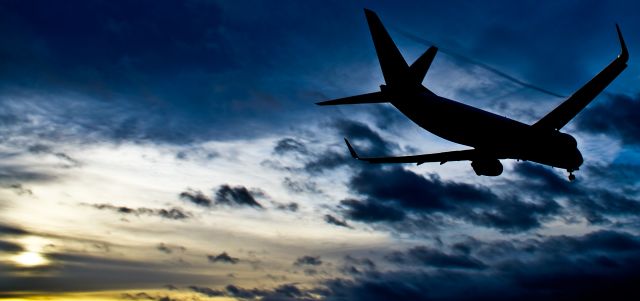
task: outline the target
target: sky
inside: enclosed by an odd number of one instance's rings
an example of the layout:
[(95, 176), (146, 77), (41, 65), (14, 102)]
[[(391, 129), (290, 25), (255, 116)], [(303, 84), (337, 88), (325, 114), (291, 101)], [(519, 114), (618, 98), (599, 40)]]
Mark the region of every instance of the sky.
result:
[[(0, 0), (0, 300), (540, 300), (635, 299), (640, 273), (640, 71), (635, 58), (640, 56), (640, 7), (633, 1), (276, 1), (107, 1), (81, 0), (60, 1)], [(375, 10), (410, 64), (434, 42), (441, 49), (422, 84), (437, 94), (527, 123), (533, 123), (564, 100), (522, 87), (462, 58), (459, 54), (561, 95), (570, 95), (611, 62), (620, 51), (614, 24), (619, 24), (630, 51), (629, 66), (599, 97), (562, 130), (575, 137), (586, 161), (569, 183), (566, 171), (532, 163), (503, 160), (504, 172), (500, 177), (477, 177), (468, 162), (414, 165), (371, 165), (351, 159), (342, 139), (348, 136), (362, 155), (405, 155), (437, 152), (464, 148), (424, 131), (386, 103), (319, 108), (317, 101), (377, 91), (383, 80), (362, 9)]]

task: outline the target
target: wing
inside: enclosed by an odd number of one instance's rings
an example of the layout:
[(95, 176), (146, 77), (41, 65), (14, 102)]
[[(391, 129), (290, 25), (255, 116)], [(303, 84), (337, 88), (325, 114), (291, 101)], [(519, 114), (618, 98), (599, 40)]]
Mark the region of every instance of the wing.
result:
[(627, 48), (618, 25), (616, 25), (617, 32), (621, 46), (621, 52), (616, 59), (611, 62), (608, 66), (581, 88), (572, 95), (564, 102), (533, 125), (533, 127), (547, 129), (559, 130), (564, 126), (572, 119), (583, 109), (600, 93), (627, 67), (627, 63), (629, 56)]
[(418, 165), (429, 162), (438, 162), (441, 164), (451, 161), (470, 161), (479, 157), (478, 151), (474, 149), (455, 151), (427, 154), (407, 156), (387, 157), (360, 157), (345, 137), (345, 141), (352, 157), (358, 160), (365, 161), (371, 163), (415, 163)]

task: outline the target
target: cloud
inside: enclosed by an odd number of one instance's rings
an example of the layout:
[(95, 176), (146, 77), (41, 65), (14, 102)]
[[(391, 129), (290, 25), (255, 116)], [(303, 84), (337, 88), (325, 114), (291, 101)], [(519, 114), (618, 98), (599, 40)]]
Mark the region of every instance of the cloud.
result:
[(2, 240), (0, 240), (0, 252), (15, 253), (16, 253), (24, 251), (24, 248), (20, 245), (16, 243), (11, 242)]
[(217, 263), (217, 262), (233, 264), (237, 264), (240, 260), (239, 258), (232, 257), (225, 252), (223, 252), (217, 255), (207, 255), (207, 259), (212, 263)]
[(299, 208), (299, 204), (294, 202), (289, 202), (291, 203), (283, 204), (276, 204), (276, 209), (284, 211), (297, 212)]
[(336, 119), (332, 122), (332, 126), (343, 136), (355, 143), (361, 142), (365, 142), (363, 146), (362, 150), (373, 156), (374, 155), (380, 156), (379, 155), (389, 154), (393, 148), (396, 148), (397, 146), (386, 141), (379, 134), (364, 123), (356, 121), (344, 119)]
[(242, 186), (238, 186), (232, 187), (226, 184), (219, 186), (219, 187), (215, 194), (215, 201), (217, 205), (225, 205), (233, 207), (239, 207), (246, 206), (251, 207), (258, 208), (262, 209), (264, 207), (256, 201), (253, 195), (246, 187)]
[(340, 269), (343, 273), (348, 274), (354, 276), (360, 276), (365, 273), (372, 274), (377, 273), (377, 267), (375, 263), (371, 259), (367, 258), (359, 258), (349, 255), (344, 256), (344, 264)]
[(282, 183), (285, 188), (290, 191), (296, 193), (306, 193), (319, 194), (323, 192), (317, 186), (316, 182), (307, 179), (299, 181), (294, 180), (289, 177), (285, 177)]
[(350, 300), (501, 300), (538, 300), (542, 298), (554, 300), (625, 298), (637, 295), (634, 284), (639, 275), (640, 237), (628, 233), (612, 231), (597, 231), (580, 236), (555, 236), (524, 239), (503, 239), (487, 242), (472, 239), (464, 243), (466, 247), (451, 248), (450, 253), (424, 246), (411, 248), (405, 252), (398, 253), (403, 264), (411, 265), (413, 269), (392, 270), (373, 274), (358, 274), (353, 280), (331, 279), (326, 281), (326, 300), (336, 300), (343, 298)]
[(21, 184), (17, 183), (19, 184), (10, 184), (5, 187), (12, 190), (17, 194), (20, 195), (33, 195), (33, 193), (31, 189), (27, 188)]
[(200, 191), (194, 190), (189, 188), (187, 191), (181, 192), (179, 195), (180, 198), (187, 201), (199, 206), (206, 207), (210, 207), (212, 204), (212, 199), (206, 196)]
[(600, 101), (585, 109), (576, 119), (577, 128), (583, 131), (595, 134), (603, 134), (615, 137), (619, 139), (625, 144), (635, 146), (640, 145), (640, 121), (636, 115), (640, 110), (640, 95), (635, 98), (619, 94), (612, 94), (604, 101)]
[(121, 294), (121, 298), (128, 300), (156, 300), (156, 298), (152, 296), (145, 292), (139, 292), (134, 294), (130, 293), (125, 293)]
[(54, 151), (52, 147), (48, 145), (40, 144), (35, 144), (28, 147), (27, 150), (29, 153), (39, 155), (51, 155), (66, 163), (61, 166), (65, 168), (77, 167), (81, 165), (81, 163), (67, 154), (62, 152), (58, 152)]
[(180, 299), (182, 298), (177, 299), (169, 296), (157, 295), (152, 295), (148, 293), (144, 292), (139, 292), (137, 293), (124, 293), (120, 295), (122, 299), (129, 300), (146, 300), (167, 301), (186, 301), (186, 299)]
[(178, 220), (182, 220), (190, 218), (192, 215), (191, 213), (180, 208), (175, 207), (168, 209), (155, 209), (143, 207), (136, 208), (132, 208), (123, 206), (117, 206), (110, 204), (84, 204), (100, 210), (107, 210), (121, 214), (138, 216), (143, 215), (152, 216), (156, 216), (167, 219)]
[[(392, 151), (398, 148), (397, 145), (390, 143), (383, 139), (379, 133), (364, 123), (356, 121), (338, 118), (331, 121), (328, 126), (336, 131), (340, 135), (349, 139), (356, 147), (358, 151), (369, 156), (375, 156), (390, 155)], [(351, 162), (353, 162), (345, 148), (338, 152), (332, 149), (328, 148), (323, 152), (313, 155), (311, 160), (305, 162), (304, 169), (307, 173), (316, 174), (342, 166)], [(366, 168), (367, 165), (360, 164), (357, 168)], [(368, 165), (369, 168), (375, 168), (374, 165)]]
[(231, 284), (226, 286), (224, 290), (211, 289), (207, 287), (189, 286), (189, 289), (193, 291), (209, 297), (229, 297), (238, 298), (244, 300), (256, 300), (256, 299), (268, 301), (305, 301), (318, 300), (312, 294), (314, 290), (304, 290), (297, 287), (296, 284), (288, 284), (290, 283), (280, 285), (272, 289), (244, 288)]
[(160, 287), (162, 283), (170, 282), (175, 283), (195, 283), (211, 278), (200, 273), (193, 273), (187, 270), (176, 270), (175, 266), (162, 264), (158, 262), (127, 259), (123, 259), (121, 254), (113, 255), (120, 258), (105, 257), (106, 253), (100, 252), (99, 256), (88, 254), (85, 249), (85, 253), (57, 252), (53, 253), (49, 252), (41, 254), (47, 258), (49, 264), (36, 267), (24, 268), (0, 262), (0, 291), (7, 293), (42, 292), (54, 293), (99, 291), (134, 290), (144, 287)]
[(629, 189), (634, 190), (633, 186), (626, 189), (616, 189), (630, 176), (635, 176), (626, 167), (615, 164), (607, 166), (586, 167), (588, 174), (585, 180), (577, 183), (569, 182), (547, 167), (526, 162), (515, 165), (514, 172), (522, 179), (510, 182), (510, 187), (516, 187), (520, 191), (530, 195), (554, 199), (568, 198), (567, 205), (572, 213), (584, 216), (589, 223), (596, 224), (610, 223), (608, 216), (635, 218), (634, 212), (640, 211), (640, 201), (634, 197), (635, 193), (629, 193)]
[(235, 286), (231, 284), (226, 286), (226, 290), (230, 296), (231, 296), (243, 299), (254, 299), (258, 297), (261, 297), (269, 293), (265, 290), (255, 288), (251, 289), (247, 289)]
[(420, 246), (409, 249), (406, 253), (395, 252), (386, 257), (392, 262), (410, 265), (414, 265), (417, 263), (427, 266), (441, 268), (464, 269), (481, 269), (486, 268), (486, 265), (481, 261), (467, 255), (451, 254), (447, 254), (442, 251), (423, 246)]
[(186, 248), (182, 246), (170, 246), (164, 243), (159, 243), (156, 247), (157, 250), (166, 254), (171, 254), (176, 251), (182, 252), (186, 251)]
[(53, 181), (59, 178), (58, 175), (52, 172), (36, 170), (32, 167), (25, 166), (19, 165), (0, 165), (1, 170), (0, 173), (0, 182), (8, 183), (8, 185), (12, 185), (16, 182), (25, 182), (32, 183), (49, 182)]
[(362, 222), (379, 222), (383, 221), (390, 222), (403, 220), (405, 216), (404, 212), (394, 207), (382, 204), (382, 202), (376, 202), (367, 200), (363, 201), (352, 199), (348, 199), (340, 201), (340, 205), (345, 208), (344, 214), (349, 219)]
[(346, 221), (342, 220), (340, 220), (332, 215), (328, 214), (327, 213), (324, 217), (325, 222), (331, 224), (338, 226), (349, 228), (352, 228)]
[(322, 261), (319, 256), (310, 256), (306, 255), (308, 256), (303, 256), (296, 259), (294, 263), (295, 266), (303, 266), (307, 265), (312, 266), (317, 266), (322, 265)]
[(18, 236), (21, 235), (28, 235), (31, 233), (30, 232), (21, 228), (11, 225), (0, 223), (0, 235)]
[(371, 169), (361, 170), (353, 176), (349, 183), (349, 188), (355, 192), (366, 197), (365, 202), (351, 199), (341, 201), (341, 206), (345, 207), (344, 213), (347, 218), (363, 222), (394, 222), (403, 220), (405, 216), (409, 216), (413, 222), (421, 220), (427, 222), (434, 216), (439, 214), (449, 216), (469, 222), (473, 224), (497, 229), (504, 232), (521, 232), (540, 227), (544, 220), (560, 214), (562, 207), (555, 201), (546, 199), (525, 201), (518, 195), (512, 195), (500, 196), (488, 187), (452, 181), (443, 181), (436, 174), (424, 177), (402, 168), (395, 167), (388, 169)]
[(189, 286), (189, 289), (197, 293), (210, 297), (214, 297), (225, 296), (226, 294), (224, 291), (212, 289), (207, 287), (193, 286)]
[(308, 151), (306, 147), (303, 143), (299, 141), (294, 138), (284, 138), (277, 141), (275, 146), (273, 152), (278, 155), (284, 155), (288, 153), (298, 153), (304, 155), (308, 154)]

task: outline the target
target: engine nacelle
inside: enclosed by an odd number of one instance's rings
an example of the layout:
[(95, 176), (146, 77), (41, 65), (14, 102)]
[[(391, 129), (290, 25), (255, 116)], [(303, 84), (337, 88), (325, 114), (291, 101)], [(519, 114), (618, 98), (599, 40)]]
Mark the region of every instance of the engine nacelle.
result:
[(503, 166), (498, 159), (483, 159), (481, 160), (475, 160), (470, 163), (475, 172), (478, 176), (482, 175), (487, 176), (499, 176), (503, 171)]

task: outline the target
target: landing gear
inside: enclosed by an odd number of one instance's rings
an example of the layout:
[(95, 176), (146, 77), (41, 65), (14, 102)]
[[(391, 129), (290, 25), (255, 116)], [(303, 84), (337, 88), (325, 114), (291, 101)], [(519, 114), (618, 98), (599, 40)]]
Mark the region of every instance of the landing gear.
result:
[(571, 170), (569, 173), (568, 179), (572, 182), (575, 181), (576, 177)]

